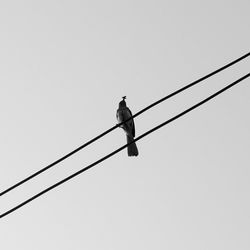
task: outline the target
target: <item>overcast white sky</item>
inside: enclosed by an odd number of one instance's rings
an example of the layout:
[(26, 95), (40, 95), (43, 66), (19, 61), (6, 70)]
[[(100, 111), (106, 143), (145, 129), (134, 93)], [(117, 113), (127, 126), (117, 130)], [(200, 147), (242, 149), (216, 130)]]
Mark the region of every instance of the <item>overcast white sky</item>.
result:
[[(148, 0), (116, 1), (45, 0), (41, 1), (1, 1), (0, 8), (0, 85), (1, 137), (0, 148), (0, 190), (4, 189), (62, 156), (117, 123), (115, 113), (122, 96), (127, 95), (127, 103), (133, 113), (198, 78), (249, 52), (250, 38), (250, 0), (170, 1)], [(110, 159), (39, 198), (21, 209), (0, 220), (1, 249), (8, 250), (22, 249), (29, 250), (59, 249), (116, 250), (140, 249), (203, 250), (222, 250), (250, 250), (250, 183), (249, 134), (250, 80), (247, 79), (209, 103), (141, 140), (137, 143), (140, 154), (138, 158), (128, 158), (125, 150)], [(107, 136), (51, 170), (3, 197), (0, 197), (0, 207), (1, 213), (127, 142), (122, 129), (117, 129)], [(250, 58), (220, 74), (143, 114), (135, 120), (137, 135), (166, 120), (249, 72)]]

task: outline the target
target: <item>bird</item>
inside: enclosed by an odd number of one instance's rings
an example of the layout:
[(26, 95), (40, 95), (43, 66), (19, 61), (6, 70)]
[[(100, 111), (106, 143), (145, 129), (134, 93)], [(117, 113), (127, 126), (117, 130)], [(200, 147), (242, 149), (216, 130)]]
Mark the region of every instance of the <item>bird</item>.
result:
[[(133, 118), (119, 126), (125, 131), (127, 139), (127, 143), (131, 143), (131, 144), (127, 146), (127, 150), (128, 156), (138, 156), (139, 152), (135, 142), (131, 142), (134, 140), (135, 134), (135, 126)], [(117, 110), (116, 115), (118, 123), (121, 123), (127, 120), (131, 117), (132, 117), (132, 113), (128, 107), (127, 107), (125, 99), (126, 99), (126, 95), (122, 97), (123, 100), (119, 102), (119, 107)]]

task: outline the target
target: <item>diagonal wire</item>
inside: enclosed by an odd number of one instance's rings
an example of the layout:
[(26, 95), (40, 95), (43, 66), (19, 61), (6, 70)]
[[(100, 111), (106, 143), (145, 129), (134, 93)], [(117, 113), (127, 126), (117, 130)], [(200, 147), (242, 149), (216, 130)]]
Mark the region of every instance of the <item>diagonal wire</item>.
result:
[(191, 87), (218, 73), (233, 65), (246, 58), (250, 55), (250, 51), (248, 53), (231, 62), (216, 70), (187, 85), (168, 95), (157, 101), (146, 107), (132, 116), (132, 117), (125, 121), (112, 127), (99, 135), (80, 146), (74, 150), (67, 154), (50, 164), (39, 170), (13, 185), (1, 192), (0, 195), (1, 196), (18, 187), (19, 186), (32, 179), (36, 176), (49, 169), (81, 150), (107, 134), (114, 130), (124, 123), (131, 119), (136, 117), (155, 106), (164, 101), (170, 98)]
[(30, 202), (62, 184), (77, 176), (107, 159), (116, 154), (127, 147), (130, 144), (139, 140), (155, 131), (168, 124), (188, 113), (193, 110), (204, 104), (210, 100), (214, 98), (223, 92), (229, 89), (240, 82), (249, 77), (250, 77), (250, 73), (249, 73), (244, 76), (211, 95), (205, 99), (194, 105), (182, 112), (166, 121), (155, 127), (151, 129), (143, 134), (139, 136), (131, 142), (127, 144), (126, 144), (107, 155), (93, 163), (84, 168), (65, 178), (51, 186), (47, 188), (23, 202), (11, 209), (7, 211), (0, 215), (0, 218), (2, 218), (13, 212), (18, 209)]

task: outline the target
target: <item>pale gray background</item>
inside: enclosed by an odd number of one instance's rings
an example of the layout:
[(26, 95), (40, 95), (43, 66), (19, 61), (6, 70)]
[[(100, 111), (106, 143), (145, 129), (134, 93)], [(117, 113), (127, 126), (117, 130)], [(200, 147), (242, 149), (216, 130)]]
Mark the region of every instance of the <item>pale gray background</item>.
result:
[[(250, 43), (250, 0), (198, 1), (148, 1), (144, 0), (114, 1), (47, 0), (39, 1), (2, 1), (0, 5), (0, 109), (1, 113), (0, 148), (0, 186), (1, 190), (45, 166), (103, 131), (116, 124), (115, 113), (122, 96), (127, 95), (127, 102), (133, 113), (175, 90), (248, 52)], [(249, 127), (250, 83), (248, 79), (211, 102), (138, 142), (140, 157), (128, 158), (125, 150), (87, 172), (43, 196), (0, 221), (0, 245), (3, 250), (86, 249), (90, 250), (167, 249), (175, 250), (232, 249), (250, 250), (250, 208), (249, 195), (250, 161), (249, 157), (250, 141)], [(0, 199), (0, 208), (3, 212), (64, 177), (76, 171), (125, 143), (125, 135), (121, 129), (117, 129), (106, 137), (29, 183)], [(196, 87), (154, 108), (136, 119), (137, 136), (249, 72), (250, 59), (245, 61)]]

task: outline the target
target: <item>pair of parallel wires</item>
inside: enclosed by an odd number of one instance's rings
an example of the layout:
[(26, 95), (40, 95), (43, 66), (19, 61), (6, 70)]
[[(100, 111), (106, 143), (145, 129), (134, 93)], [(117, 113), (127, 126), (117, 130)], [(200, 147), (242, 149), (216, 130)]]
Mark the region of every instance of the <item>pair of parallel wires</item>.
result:
[[(107, 155), (87, 166), (63, 179), (40, 192), (35, 195), (12, 208), (4, 213), (0, 214), (0, 219), (6, 216), (46, 193), (79, 175), (91, 168), (95, 166), (126, 148), (130, 144), (139, 140), (166, 125), (181, 117), (209, 101), (232, 87), (242, 81), (249, 77), (250, 77), (250, 72), (240, 78), (206, 98), (182, 112), (151, 129), (134, 139), (134, 141), (126, 144), (115, 150)], [(136, 117), (140, 115), (146, 111), (166, 100), (192, 87), (216, 74), (245, 59), (250, 56), (250, 52), (237, 59), (210, 73), (191, 83), (181, 88), (157, 101), (146, 107), (132, 116), (131, 118), (125, 121), (114, 126), (87, 142), (50, 164), (13, 185), (1, 192), (0, 197), (15, 189), (19, 186), (23, 184), (51, 168), (91, 144), (99, 139), (117, 128), (129, 120)]]

